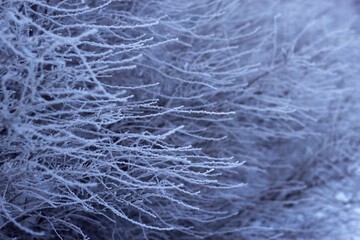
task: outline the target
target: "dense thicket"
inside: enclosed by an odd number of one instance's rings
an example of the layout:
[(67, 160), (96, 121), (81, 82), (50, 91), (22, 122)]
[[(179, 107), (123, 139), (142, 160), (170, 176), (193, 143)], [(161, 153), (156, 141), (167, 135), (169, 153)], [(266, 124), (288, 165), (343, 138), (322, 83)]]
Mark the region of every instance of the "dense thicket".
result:
[(150, 0), (82, 0), (4, 0), (0, 4), (0, 239), (303, 239), (355, 238), (359, 234), (360, 212), (356, 183), (360, 175), (358, 163), (359, 96), (357, 63), (360, 59), (356, 11), (349, 1), (332, 1), (202, 0), (196, 1)]

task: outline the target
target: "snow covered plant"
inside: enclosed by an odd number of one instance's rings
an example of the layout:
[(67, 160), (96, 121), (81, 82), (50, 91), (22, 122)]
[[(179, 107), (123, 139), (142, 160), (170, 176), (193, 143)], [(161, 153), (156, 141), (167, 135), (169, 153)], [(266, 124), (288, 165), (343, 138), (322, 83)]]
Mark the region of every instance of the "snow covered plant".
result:
[[(214, 134), (206, 130), (206, 123), (226, 120), (233, 112), (220, 110), (201, 100), (199, 89), (203, 86), (214, 88), (217, 83), (210, 73), (176, 67), (176, 54), (191, 48), (190, 44), (179, 38), (192, 37), (181, 21), (192, 23), (189, 18), (180, 19), (180, 13), (190, 6), (178, 6), (161, 1), (148, 2), (110, 1), (58, 1), (1, 1), (0, 39), (1, 45), (1, 143), (0, 220), (1, 238), (42, 239), (102, 239), (107, 238), (119, 239), (166, 238), (168, 230), (191, 236), (201, 236), (205, 233), (193, 227), (192, 221), (201, 222), (216, 221), (233, 213), (214, 204), (208, 194), (217, 189), (237, 188), (243, 184), (219, 181), (223, 169), (239, 167), (242, 163), (220, 153), (211, 155), (192, 145), (194, 138), (203, 141), (221, 141), (224, 134)], [(197, 17), (207, 19), (215, 16), (216, 12)], [(172, 17), (158, 10), (167, 8)], [(161, 74), (162, 78), (154, 75)]]
[[(234, 0), (2, 0), (0, 7), (0, 239), (7, 239), (203, 239), (303, 239), (333, 236), (329, 226), (342, 223), (344, 234), (354, 231), (356, 216), (349, 222), (338, 202), (360, 199), (356, 196), (350, 197), (328, 182), (348, 174), (342, 181), (352, 189), (357, 167), (355, 146), (360, 141), (354, 134), (360, 122), (354, 112), (357, 106), (355, 80), (360, 72), (350, 65), (359, 60), (360, 54), (351, 50), (359, 47), (348, 16), (352, 16), (350, 2), (344, 1), (341, 6), (334, 1)], [(323, 192), (333, 196), (334, 207), (329, 207), (321, 196)], [(342, 211), (341, 220), (335, 221), (334, 211)], [(345, 14), (338, 14), (333, 8), (346, 10)], [(321, 224), (328, 217), (332, 220)]]

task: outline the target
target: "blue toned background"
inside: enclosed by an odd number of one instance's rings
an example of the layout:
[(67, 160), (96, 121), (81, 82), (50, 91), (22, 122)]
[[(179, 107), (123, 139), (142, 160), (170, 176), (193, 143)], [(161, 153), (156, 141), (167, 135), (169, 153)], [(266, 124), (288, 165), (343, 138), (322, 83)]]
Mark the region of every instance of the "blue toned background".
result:
[(359, 5), (356, 1), (294, 0), (201, 0), (197, 1), (149, 0), (82, 0), (4, 0), (0, 4), (0, 239), (95, 239), (355, 239), (360, 238), (359, 173), (359, 68), (360, 52), (358, 19)]

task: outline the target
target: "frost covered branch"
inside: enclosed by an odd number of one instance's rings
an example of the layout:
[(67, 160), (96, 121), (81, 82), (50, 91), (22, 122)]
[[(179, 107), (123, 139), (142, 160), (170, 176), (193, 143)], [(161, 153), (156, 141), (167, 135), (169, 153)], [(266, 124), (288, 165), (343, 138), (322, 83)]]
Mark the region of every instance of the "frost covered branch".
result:
[[(333, 1), (307, 4), (297, 1), (252, 1), (218, 0), (182, 1), (160, 0), (147, 1), (89, 0), (16, 0), (0, 2), (0, 222), (1, 238), (38, 239), (115, 239), (261, 239), (317, 238), (333, 233), (321, 223), (314, 230), (308, 226), (334, 212), (321, 197), (321, 190), (331, 192), (339, 191), (325, 182), (342, 177), (349, 167), (351, 177), (341, 180), (351, 185), (357, 168), (355, 147), (359, 140), (355, 135), (359, 120), (353, 113), (358, 105), (353, 85), (357, 70), (347, 71), (360, 56), (352, 50), (359, 47), (350, 19), (342, 19), (338, 25), (335, 21), (339, 16), (326, 11), (334, 7)], [(307, 12), (296, 13), (297, 8)]]

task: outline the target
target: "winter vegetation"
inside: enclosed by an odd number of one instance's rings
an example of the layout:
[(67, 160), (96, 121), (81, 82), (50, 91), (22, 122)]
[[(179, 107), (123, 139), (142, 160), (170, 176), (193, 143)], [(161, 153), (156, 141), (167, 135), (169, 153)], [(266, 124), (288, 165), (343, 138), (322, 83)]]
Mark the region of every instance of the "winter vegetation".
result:
[(182, 0), (1, 0), (0, 5), (0, 239), (8, 240), (143, 239), (360, 239), (360, 164), (359, 160), (360, 100), (359, 68), (360, 54), (358, 7), (356, 1), (313, 0)]

